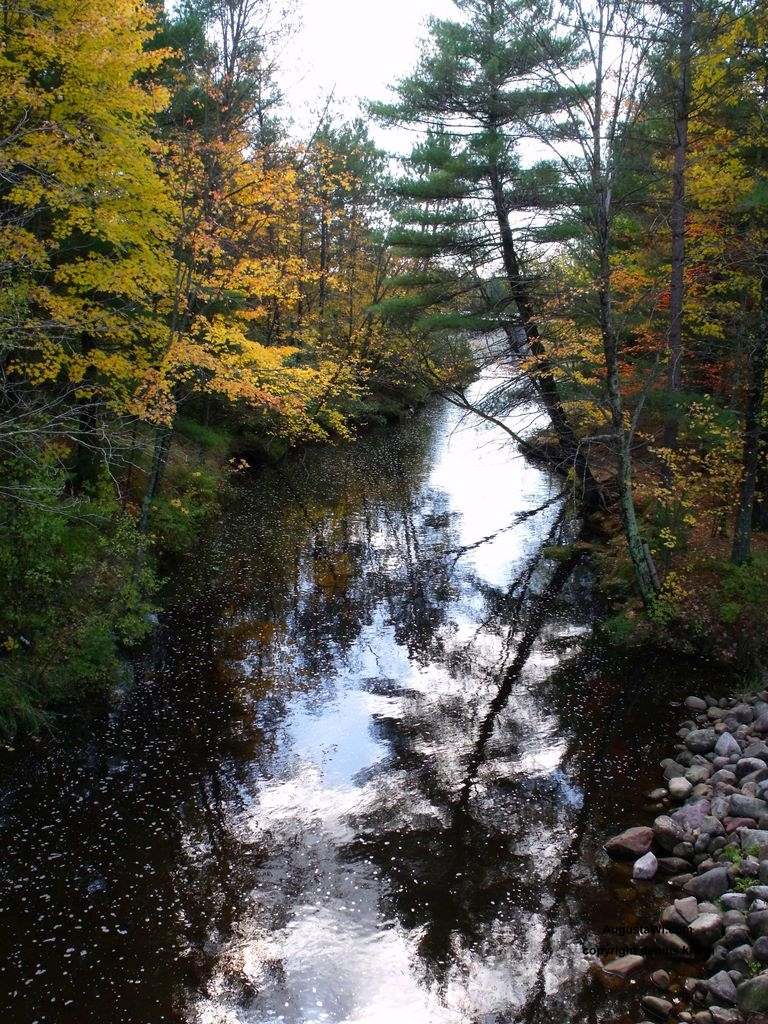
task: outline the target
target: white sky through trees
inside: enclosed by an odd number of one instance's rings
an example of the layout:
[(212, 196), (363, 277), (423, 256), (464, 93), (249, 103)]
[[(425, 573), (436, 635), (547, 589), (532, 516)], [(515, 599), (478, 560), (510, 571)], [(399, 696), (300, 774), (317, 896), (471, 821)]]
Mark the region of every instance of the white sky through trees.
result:
[[(426, 34), (426, 21), (430, 16), (453, 17), (457, 9), (451, 0), (304, 0), (298, 5), (299, 31), (285, 46), (281, 79), (286, 95), (286, 106), (294, 117), (298, 134), (312, 129), (312, 111), (321, 110), (329, 93), (335, 88), (335, 111), (341, 117), (351, 117), (358, 113), (360, 101), (388, 98), (387, 87), (412, 70), (418, 54), (419, 42)], [(377, 142), (389, 149), (409, 150), (413, 138), (408, 132), (376, 132)]]

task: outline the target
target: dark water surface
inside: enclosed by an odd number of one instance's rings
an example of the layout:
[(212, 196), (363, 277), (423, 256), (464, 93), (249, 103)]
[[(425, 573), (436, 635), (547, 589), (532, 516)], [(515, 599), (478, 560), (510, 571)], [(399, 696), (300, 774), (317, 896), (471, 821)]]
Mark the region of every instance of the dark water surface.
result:
[(654, 893), (635, 886), (599, 852), (603, 839), (625, 824), (651, 820), (643, 792), (659, 783), (658, 757), (668, 754), (678, 695), (698, 688), (680, 665), (606, 661), (586, 642), (594, 617), (588, 564), (551, 558), (547, 547), (575, 537), (554, 477), (526, 462), (498, 435), (442, 407), (351, 447), (312, 453), (255, 478), (174, 575), (156, 654), (111, 711), (83, 727), (63, 723), (57, 741), (5, 770), (0, 807), (0, 1022), (50, 1024), (193, 1024), (489, 1024), (495, 1022), (628, 1020), (635, 1001), (632, 991), (606, 993), (588, 980), (586, 951), (607, 928), (653, 920)]

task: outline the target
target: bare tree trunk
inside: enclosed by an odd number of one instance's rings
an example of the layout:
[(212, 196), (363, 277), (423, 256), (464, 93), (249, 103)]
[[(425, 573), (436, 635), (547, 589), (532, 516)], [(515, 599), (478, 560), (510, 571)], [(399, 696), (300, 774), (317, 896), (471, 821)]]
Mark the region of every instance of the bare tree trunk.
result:
[(745, 414), (742, 468), (742, 474), (733, 540), (732, 561), (739, 566), (750, 558), (754, 510), (760, 459), (761, 425), (765, 388), (766, 360), (768, 345), (768, 265), (765, 265), (761, 282), (761, 319), (750, 355), (750, 381)]
[[(589, 505), (597, 504), (600, 496), (600, 488), (593, 475), (575, 432), (569, 421), (561, 400), (559, 388), (538, 331), (529, 294), (521, 273), (508, 213), (498, 172), (495, 168), (490, 177), (494, 206), (500, 234), (503, 262), (508, 283), (518, 312), (520, 316), (528, 347), (537, 360), (537, 367), (533, 376), (533, 382), (550, 418), (564, 456), (573, 467), (585, 501)], [(517, 354), (513, 343), (512, 350)]]
[(600, 322), (606, 370), (606, 387), (614, 437), (620, 507), (627, 544), (638, 588), (645, 607), (650, 610), (655, 603), (658, 587), (652, 562), (647, 555), (639, 527), (634, 499), (631, 449), (633, 433), (625, 424), (623, 402), (620, 383), (618, 341), (614, 330), (610, 286), (610, 274), (607, 226), (603, 223), (600, 228), (601, 274), (599, 297)]
[(142, 503), (142, 507), (139, 525), (139, 532), (143, 537), (147, 533), (151, 508), (160, 486), (170, 449), (172, 437), (172, 428), (165, 426), (158, 426), (155, 431), (151, 466), (148, 480)]
[(691, 59), (693, 16), (692, 0), (682, 0), (680, 18), (679, 64), (674, 106), (674, 132), (673, 185), (670, 220), (672, 235), (672, 254), (669, 307), (667, 397), (669, 405), (663, 436), (665, 445), (672, 447), (676, 446), (678, 430), (677, 411), (674, 406), (681, 387), (683, 348), (682, 339), (683, 311), (685, 294), (686, 200), (686, 175), (691, 87)]
[(758, 459), (758, 467), (756, 481), (756, 490), (752, 524), (754, 533), (768, 531), (768, 431), (763, 427), (760, 431), (760, 435)]
[(327, 290), (327, 279), (329, 236), (329, 230), (328, 221), (324, 204), (321, 215), (320, 234), (320, 268), (319, 291), (319, 337), (322, 342), (325, 338), (325, 314)]

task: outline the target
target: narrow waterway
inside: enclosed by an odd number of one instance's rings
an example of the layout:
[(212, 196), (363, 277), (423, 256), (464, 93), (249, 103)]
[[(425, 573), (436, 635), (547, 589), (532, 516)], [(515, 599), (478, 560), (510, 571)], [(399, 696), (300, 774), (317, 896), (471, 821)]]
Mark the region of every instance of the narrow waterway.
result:
[(580, 535), (555, 477), (524, 460), (502, 435), (441, 406), (340, 450), (313, 451), (255, 477), (174, 574), (154, 654), (108, 713), (96, 713), (86, 725), (61, 720), (55, 740), (6, 768), (0, 780), (0, 1019), (16, 1024), (236, 1024), (489, 1024), (493, 1022), (630, 1020), (633, 992), (606, 992), (589, 982), (586, 951), (608, 928), (652, 921), (653, 891), (640, 889), (600, 854), (603, 839), (627, 823), (649, 819), (643, 792), (658, 784), (657, 759), (669, 752), (679, 693), (697, 689), (692, 668), (666, 662), (608, 660), (588, 641), (594, 614), (589, 562), (562, 549)]

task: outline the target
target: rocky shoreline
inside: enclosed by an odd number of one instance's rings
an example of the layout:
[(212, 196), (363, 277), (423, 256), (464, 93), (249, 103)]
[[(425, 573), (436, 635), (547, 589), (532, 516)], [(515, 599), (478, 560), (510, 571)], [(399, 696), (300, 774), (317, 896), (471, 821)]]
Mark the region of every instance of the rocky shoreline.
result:
[[(659, 925), (638, 937), (638, 950), (598, 963), (599, 973), (613, 979), (642, 978), (648, 957), (670, 959), (670, 971), (659, 969), (650, 974), (647, 994), (641, 997), (641, 1017), (655, 1021), (678, 1021), (687, 1024), (768, 1024), (768, 690), (738, 698), (688, 697), (685, 704), (689, 719), (681, 724), (674, 756), (661, 762), (665, 785), (649, 795), (660, 812), (651, 826), (635, 826), (609, 840), (604, 846), (610, 857), (632, 861), (632, 876), (638, 883), (666, 880), (672, 896), (660, 915)], [(674, 979), (674, 961), (704, 961), (700, 976)]]

